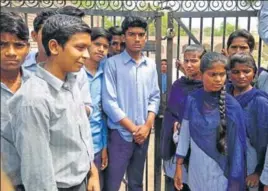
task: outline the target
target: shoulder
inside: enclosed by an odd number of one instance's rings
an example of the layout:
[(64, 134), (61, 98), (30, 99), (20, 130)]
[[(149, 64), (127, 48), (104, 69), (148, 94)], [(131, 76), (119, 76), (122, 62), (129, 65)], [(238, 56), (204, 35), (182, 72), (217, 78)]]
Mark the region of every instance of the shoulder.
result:
[(44, 81), (37, 77), (33, 75), (27, 80), (8, 102), (9, 106), (9, 108), (17, 108), (23, 106), (36, 106), (44, 103), (45, 102), (49, 102), (49, 96), (47, 96), (49, 92), (48, 88), (48, 84)]

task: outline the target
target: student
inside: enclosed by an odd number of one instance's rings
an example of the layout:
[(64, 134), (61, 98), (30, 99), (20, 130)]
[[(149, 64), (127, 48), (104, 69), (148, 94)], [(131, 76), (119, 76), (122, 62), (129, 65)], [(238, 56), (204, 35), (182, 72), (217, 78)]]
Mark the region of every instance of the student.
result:
[(179, 190), (183, 189), (182, 178), (182, 167), (183, 161), (187, 154), (188, 149), (191, 148), (188, 170), (188, 184), (191, 190), (205, 191), (209, 190), (226, 191), (244, 191), (245, 182), (244, 177), (245, 163), (244, 165), (245, 145), (245, 127), (242, 108), (236, 100), (228, 94), (225, 93), (225, 87), (227, 59), (224, 55), (214, 52), (204, 54), (201, 60), (200, 69), (202, 73), (202, 79), (204, 88), (198, 90), (192, 93), (188, 96), (184, 115), (181, 126), (176, 154), (177, 158), (175, 175), (174, 180), (175, 187)]
[[(164, 170), (165, 172), (171, 187), (169, 190), (174, 190), (174, 183), (173, 178), (175, 173), (176, 165), (176, 159), (175, 157), (177, 138), (173, 142), (175, 136), (177, 137), (178, 130), (182, 121), (186, 101), (189, 93), (195, 90), (203, 87), (201, 79), (200, 63), (202, 57), (205, 53), (205, 49), (200, 45), (188, 45), (184, 51), (184, 61), (181, 66), (184, 68), (186, 75), (175, 81), (172, 86), (168, 98), (168, 103), (167, 108), (164, 114), (163, 124), (161, 134), (161, 154), (164, 161)], [(184, 183), (187, 183), (187, 175), (184, 175)]]
[(114, 27), (110, 27), (108, 30), (112, 36), (111, 47), (110, 45), (108, 57), (110, 57), (121, 53), (124, 49), (124, 42), (122, 40), (122, 35), (123, 35), (121, 27), (117, 26), (112, 26)]
[(31, 34), (33, 41), (37, 43), (38, 52), (32, 50), (27, 56), (23, 64), (24, 68), (34, 73), (36, 72), (37, 64), (37, 63), (44, 62), (47, 58), (44, 48), (42, 44), (42, 28), (44, 24), (45, 20), (46, 20), (51, 16), (56, 14), (56, 12), (50, 9), (45, 9), (38, 13), (34, 19), (33, 24), (34, 29), (31, 33)]
[(58, 14), (50, 17), (46, 21), (42, 30), (42, 43), (48, 57), (46, 62), (38, 64), (36, 74), (29, 79), (10, 101), (8, 106), (12, 110), (10, 123), (14, 133), (14, 144), (17, 150), (21, 160), (21, 178), (26, 191), (47, 190), (52, 191), (56, 190), (63, 191), (68, 191), (75, 190), (79, 191), (94, 190), (99, 190), (98, 172), (93, 162), (94, 154), (91, 132), (86, 113), (74, 72), (78, 72), (82, 67), (89, 56), (89, 52), (88, 48), (91, 43), (90, 30), (89, 26), (80, 19), (72, 16)]
[(232, 56), (233, 54), (240, 53), (252, 53), (254, 49), (255, 45), (255, 40), (252, 34), (246, 30), (244, 29), (239, 29), (230, 34), (230, 35), (227, 41), (227, 50), (223, 49), (222, 52), (225, 56)]
[(106, 30), (102, 28), (96, 27), (92, 29), (91, 37), (92, 43), (90, 49), (90, 58), (86, 60), (84, 68), (85, 72), (86, 71), (89, 83), (90, 91), (92, 98), (93, 113), (90, 116), (90, 125), (93, 138), (94, 150), (95, 155), (94, 160), (95, 164), (99, 171), (99, 175), (101, 190), (103, 189), (104, 175), (103, 170), (107, 167), (108, 163), (107, 142), (107, 128), (106, 121), (102, 107), (101, 97), (103, 77), (103, 68), (101, 65), (101, 60), (107, 56), (110, 42), (112, 37), (110, 33)]
[(268, 144), (267, 147), (265, 160), (265, 164), (264, 168), (262, 172), (261, 179), (260, 177), (261, 182), (265, 185), (264, 187), (264, 191), (268, 191)]
[(11, 180), (13, 185), (17, 188), (21, 186), (21, 179), (19, 173), (19, 157), (11, 141), (12, 140), (11, 131), (7, 126), (9, 119), (9, 115), (7, 102), (21, 87), (24, 82), (29, 79), (30, 75), (29, 73), (21, 67), (22, 64), (29, 51), (29, 31), (27, 26), (23, 20), (18, 14), (11, 12), (0, 12), (0, 32), (1, 38), (0, 42), (1, 54), (1, 64), (0, 62), (1, 70), (1, 154), (3, 165), (3, 169)]
[(228, 87), (228, 91), (240, 104), (244, 111), (245, 119), (247, 129), (247, 172), (246, 183), (250, 190), (258, 190), (260, 176), (263, 169), (264, 164), (266, 147), (268, 143), (268, 120), (267, 122), (268, 114), (268, 94), (260, 90), (256, 89), (251, 85), (256, 75), (257, 69), (254, 59), (250, 54), (240, 53), (241, 54), (236, 54), (230, 57), (230, 61), (229, 65), (230, 69), (230, 79), (232, 83)]
[(107, 176), (105, 182), (107, 191), (118, 191), (125, 172), (127, 172), (128, 182), (128, 189), (138, 191), (143, 189), (143, 176), (144, 164), (147, 153), (148, 147), (150, 130), (153, 126), (154, 120), (159, 108), (160, 96), (156, 66), (154, 62), (142, 54), (142, 50), (145, 45), (146, 39), (147, 23), (143, 18), (137, 17), (126, 17), (122, 24), (123, 35), (123, 39), (126, 43), (126, 50), (120, 54), (109, 58), (105, 64), (104, 68), (104, 78), (102, 98), (103, 108), (108, 117), (109, 136), (108, 143), (108, 153), (109, 163), (106, 170)]

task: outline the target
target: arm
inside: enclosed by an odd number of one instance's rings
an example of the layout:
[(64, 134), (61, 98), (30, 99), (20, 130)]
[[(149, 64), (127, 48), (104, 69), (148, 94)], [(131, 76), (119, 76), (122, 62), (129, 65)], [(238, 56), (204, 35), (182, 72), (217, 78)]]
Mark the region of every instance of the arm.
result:
[(263, 41), (268, 44), (268, 2), (266, 1), (261, 2), (263, 3), (262, 7), (260, 11), (259, 19), (259, 23), (258, 27), (259, 25), (258, 31), (259, 29), (259, 34)]
[(12, 117), (11, 123), (15, 133), (15, 138), (14, 140), (16, 148), (21, 159), (21, 174), (22, 182), (24, 186), (26, 191), (47, 190), (56, 191), (57, 189), (56, 181), (53, 166), (53, 160), (49, 144), (50, 138), (49, 127), (50, 127), (49, 123), (50, 121), (49, 110), (45, 104), (41, 100), (30, 105), (18, 107), (16, 112)]
[(119, 106), (118, 103), (117, 97), (116, 82), (116, 70), (113, 66), (110, 60), (111, 59), (108, 59), (104, 67), (104, 76), (102, 94), (102, 98), (103, 108), (108, 117), (115, 123), (120, 123), (121, 126), (125, 127), (128, 131), (132, 132), (132, 133), (136, 131), (137, 127), (136, 126), (126, 115)]
[(87, 187), (87, 191), (99, 191), (100, 189), (99, 177), (98, 170), (93, 161), (91, 164), (90, 174)]
[(181, 129), (181, 131), (179, 135), (180, 142), (177, 146), (176, 154), (177, 158), (176, 165), (176, 171), (174, 177), (174, 186), (179, 190), (181, 190), (183, 188), (182, 175), (182, 167), (184, 159), (184, 158), (187, 154), (189, 147), (190, 141), (189, 122), (188, 120), (183, 119)]

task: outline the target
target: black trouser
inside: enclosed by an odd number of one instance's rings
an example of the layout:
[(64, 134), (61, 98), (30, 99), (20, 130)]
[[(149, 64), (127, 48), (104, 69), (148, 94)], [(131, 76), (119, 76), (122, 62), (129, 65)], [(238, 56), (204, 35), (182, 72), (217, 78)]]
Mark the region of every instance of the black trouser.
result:
[(80, 184), (79, 185), (68, 188), (58, 188), (59, 191), (86, 191), (87, 189), (87, 178), (85, 178), (83, 182)]

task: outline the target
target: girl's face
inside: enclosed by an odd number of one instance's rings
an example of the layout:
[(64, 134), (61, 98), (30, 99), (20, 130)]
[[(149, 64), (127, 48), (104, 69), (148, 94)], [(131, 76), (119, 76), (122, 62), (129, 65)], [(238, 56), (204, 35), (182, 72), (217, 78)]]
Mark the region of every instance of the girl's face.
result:
[(236, 63), (235, 64), (235, 68), (234, 66), (231, 70), (230, 78), (235, 88), (244, 89), (246, 89), (250, 87), (253, 80), (255, 76), (254, 69), (246, 64)]
[(200, 74), (200, 53), (199, 53), (196, 51), (189, 51), (184, 53), (184, 58), (183, 67), (185, 71), (186, 76), (190, 77), (188, 78), (193, 78), (193, 79)]
[(211, 68), (208, 69), (202, 74), (202, 78), (205, 91), (209, 92), (213, 92), (220, 91), (223, 86), (224, 86), (226, 79), (226, 73), (225, 64), (219, 61), (213, 63)]
[(246, 38), (242, 37), (237, 37), (233, 39), (231, 44), (230, 45), (227, 50), (229, 56), (231, 56), (237, 53), (250, 53), (250, 48), (248, 44), (248, 40)]

